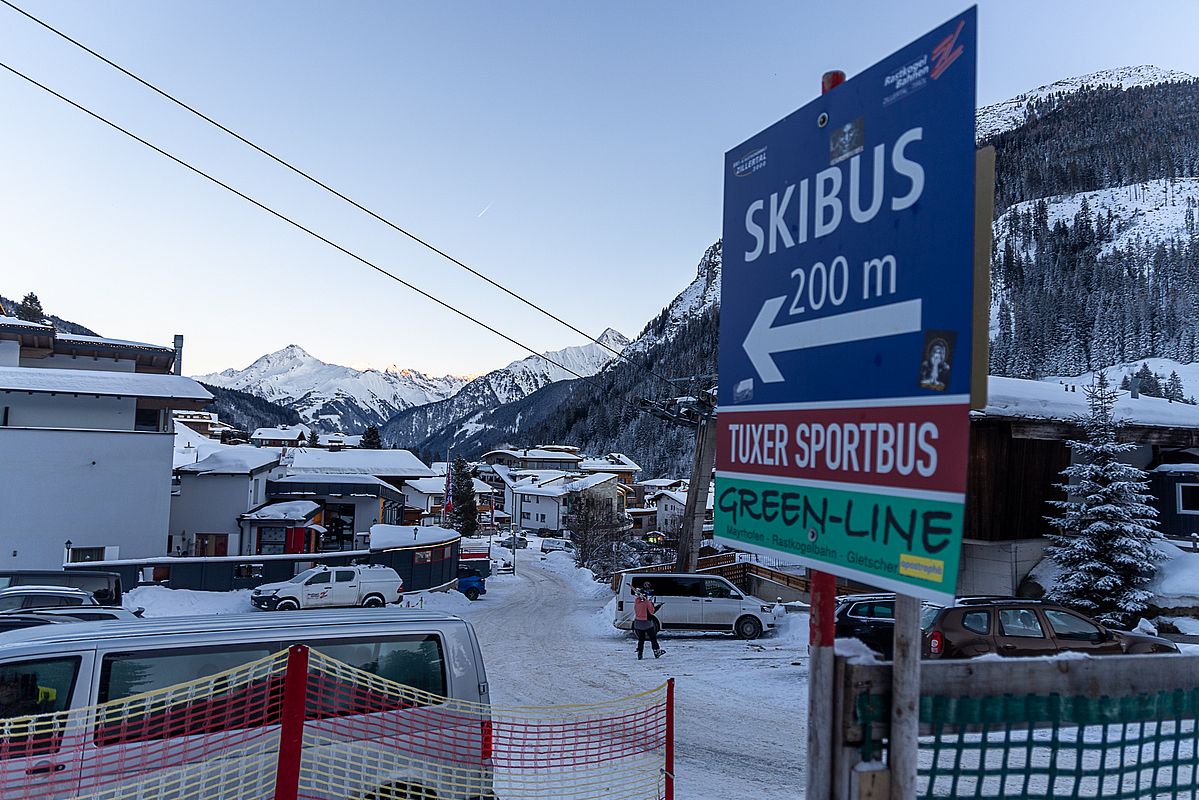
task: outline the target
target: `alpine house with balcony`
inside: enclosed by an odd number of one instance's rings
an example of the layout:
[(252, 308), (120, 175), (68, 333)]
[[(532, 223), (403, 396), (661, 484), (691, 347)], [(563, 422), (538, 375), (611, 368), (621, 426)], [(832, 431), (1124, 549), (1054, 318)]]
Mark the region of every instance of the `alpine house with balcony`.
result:
[(201, 410), (213, 398), (200, 384), (179, 374), (182, 337), (176, 337), (174, 347), (59, 333), (53, 326), (0, 315), (0, 462), (5, 510), (0, 521), (0, 569), (58, 568), (62, 563), (152, 556), (165, 553), (170, 511), (173, 456), (172, 409)]

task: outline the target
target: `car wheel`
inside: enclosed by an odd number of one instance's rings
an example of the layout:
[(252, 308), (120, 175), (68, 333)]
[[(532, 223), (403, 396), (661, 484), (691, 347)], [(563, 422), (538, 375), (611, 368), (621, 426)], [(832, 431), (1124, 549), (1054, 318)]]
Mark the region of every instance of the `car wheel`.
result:
[(464, 594), (469, 601), (475, 601), (479, 598), (480, 594), (479, 590), (475, 587), (471, 587), (465, 590)]
[(734, 629), (736, 636), (741, 639), (751, 640), (759, 637), (763, 630), (762, 624), (757, 618), (750, 616), (746, 616), (737, 620)]
[(276, 610), (281, 611), (290, 611), (299, 609), (299, 604), (295, 601), (290, 599), (280, 600), (276, 607)]
[(369, 595), (363, 602), (363, 607), (374, 608), (378, 608), (382, 607), (386, 604), (384, 598), (378, 595)]

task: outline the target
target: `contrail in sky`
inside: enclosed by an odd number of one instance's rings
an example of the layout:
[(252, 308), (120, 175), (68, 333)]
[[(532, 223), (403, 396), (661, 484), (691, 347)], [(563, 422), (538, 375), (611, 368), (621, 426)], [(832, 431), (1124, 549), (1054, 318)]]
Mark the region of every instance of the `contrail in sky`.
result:
[(484, 209), (477, 214), (476, 218), (480, 218), (493, 206), (494, 201), (488, 203)]

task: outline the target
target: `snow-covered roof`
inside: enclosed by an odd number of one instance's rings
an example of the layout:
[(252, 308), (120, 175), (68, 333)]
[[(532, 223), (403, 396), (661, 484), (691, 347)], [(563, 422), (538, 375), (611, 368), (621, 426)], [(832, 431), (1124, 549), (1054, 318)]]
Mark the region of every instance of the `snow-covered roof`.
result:
[(273, 451), (248, 445), (227, 445), (195, 463), (182, 465), (177, 468), (179, 472), (194, 474), (250, 474), (279, 464), (279, 455)]
[(291, 462), (289, 470), (292, 474), (313, 473), (352, 473), (374, 475), (380, 477), (413, 478), (433, 476), (433, 472), (408, 450), (369, 450), (355, 449), (336, 452), (310, 449), (297, 449), (291, 453)]
[(170, 346), (101, 337), (56, 332), (56, 340), (65, 344), (86, 345), (94, 345), (111, 348), (122, 349), (155, 350), (167, 353), (174, 353), (174, 348)]
[(672, 486), (683, 483), (682, 479), (663, 478), (639, 481), (637, 484), (645, 487), (654, 488)]
[(309, 435), (310, 429), (302, 425), (296, 426), (259, 428), (254, 431), (250, 438), (264, 440), (295, 440), (300, 437), (305, 438)]
[(1162, 464), (1155, 468), (1152, 472), (1165, 473), (1199, 474), (1199, 463), (1178, 463), (1176, 464)]
[(229, 446), (204, 436), (177, 420), (175, 424), (173, 467), (178, 468), (185, 465), (191, 465)]
[(361, 444), (362, 435), (352, 435), (336, 433), (332, 434), (322, 434), (318, 435), (318, 443), (322, 446), (326, 446), (339, 443), (347, 447), (357, 447)]
[(568, 481), (562, 481), (556, 480), (550, 484), (519, 483), (514, 487), (514, 491), (522, 495), (549, 497), (560, 497), (570, 493), (581, 492), (595, 487), (616, 479), (616, 475), (612, 473), (598, 473)]
[(450, 466), (449, 462), (441, 461), (431, 462), (430, 467), (435, 475), (443, 476), (447, 474)]
[(391, 485), (372, 475), (357, 473), (306, 473), (304, 474), (283, 476), (272, 481), (277, 484), (321, 484), (319, 483), (382, 486), (391, 488)]
[(0, 316), (0, 327), (18, 328), (27, 329), (31, 331), (42, 331), (48, 333), (53, 331), (53, 325), (49, 324), (23, 320), (17, 317), (5, 316)]
[(597, 458), (586, 458), (579, 464), (579, 468), (585, 471), (600, 471), (618, 468), (622, 471), (638, 471), (642, 468), (626, 455), (621, 453), (611, 453), (605, 457)]
[(575, 462), (581, 462), (583, 457), (575, 453), (535, 448), (527, 449), (496, 449), (484, 454), (484, 458), (494, 455), (504, 455), (523, 460), (555, 460)]
[(414, 547), (451, 543), (462, 538), (458, 531), (438, 526), (404, 526), (384, 524), (373, 524), (370, 529), (370, 550), (381, 550)]
[[(656, 502), (662, 497), (666, 497), (675, 502), (685, 506), (688, 494), (686, 491), (664, 491), (656, 492), (650, 499)], [(706, 509), (714, 509), (714, 491), (709, 491), (707, 495), (706, 505)]]
[[(405, 481), (405, 488), (411, 488), (421, 494), (429, 495), (444, 494), (446, 481), (444, 476), (436, 476)], [(495, 490), (490, 485), (474, 477), (473, 484), (475, 492), (481, 494), (487, 494)]]
[(20, 391), (38, 393), (54, 393), (163, 399), (208, 402), (213, 396), (193, 379), (171, 374), (133, 373), (95, 370), (28, 367), (0, 367), (0, 391)]
[(267, 505), (242, 515), (241, 519), (254, 520), (305, 521), (316, 513), (320, 507), (316, 502), (305, 500), (293, 500)]
[[(1043, 420), (1071, 422), (1086, 416), (1089, 410), (1083, 386), (992, 376), (988, 377), (988, 403), (982, 411), (974, 414), (988, 417)], [(1141, 395), (1138, 399), (1132, 399), (1127, 391), (1119, 391), (1113, 410), (1113, 418), (1120, 423), (1145, 426), (1199, 429), (1199, 407)]]

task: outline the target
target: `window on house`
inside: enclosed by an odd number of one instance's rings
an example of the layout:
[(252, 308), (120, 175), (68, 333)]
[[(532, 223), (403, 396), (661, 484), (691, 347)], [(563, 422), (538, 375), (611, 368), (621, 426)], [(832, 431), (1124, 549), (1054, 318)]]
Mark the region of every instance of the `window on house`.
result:
[(146, 431), (153, 432), (159, 430), (160, 414), (159, 409), (152, 409), (138, 408), (135, 412), (135, 420), (134, 429), (137, 431)]
[(234, 578), (253, 579), (259, 579), (263, 578), (263, 573), (264, 565), (261, 563), (248, 563), (235, 565)]
[(414, 553), (414, 564), (429, 564), (432, 560), (432, 554), (430, 550), (419, 550)]
[(531, 512), (522, 512), (521, 517), (522, 519), (527, 520), (531, 518), (530, 513)]
[(68, 560), (71, 563), (79, 563), (104, 560), (105, 547), (71, 547)]
[(1180, 484), (1178, 487), (1178, 513), (1199, 514), (1199, 484)]

